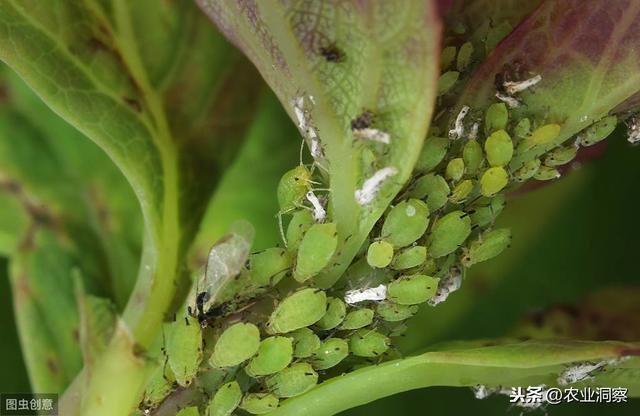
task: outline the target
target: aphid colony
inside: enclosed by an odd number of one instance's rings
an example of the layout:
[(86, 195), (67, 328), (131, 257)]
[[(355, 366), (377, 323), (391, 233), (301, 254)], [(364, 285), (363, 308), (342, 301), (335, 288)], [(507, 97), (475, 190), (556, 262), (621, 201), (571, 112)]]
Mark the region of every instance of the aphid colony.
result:
[[(251, 237), (248, 232), (233, 233), (213, 246), (206, 271), (193, 294), (183, 316), (166, 325), (163, 351), (166, 362), (148, 381), (141, 407), (149, 412), (163, 402), (172, 391), (196, 384), (203, 387), (210, 397), (204, 410), (206, 415), (230, 415), (238, 408), (252, 414), (264, 414), (276, 408), (281, 400), (303, 394), (325, 378), (397, 356), (392, 340), (407, 329), (405, 321), (415, 315), (422, 304), (437, 306), (462, 285), (465, 269), (495, 257), (510, 246), (511, 231), (492, 226), (505, 204), (504, 191), (528, 179), (549, 180), (559, 177), (558, 166), (572, 162), (580, 146), (590, 146), (606, 138), (617, 125), (616, 115), (606, 116), (580, 132), (573, 144), (563, 146), (562, 124), (523, 117), (513, 119), (512, 107), (519, 106), (523, 98), (515, 96), (545, 81), (539, 74), (525, 79), (500, 78), (495, 102), (481, 112), (463, 104), (446, 120), (435, 120), (410, 178), (375, 226), (345, 274), (335, 287), (324, 290), (314, 286), (314, 278), (335, 262), (342, 245), (331, 209), (331, 194), (320, 194), (324, 178), (302, 163), (284, 174), (276, 191), (280, 208), (278, 216), (284, 246), (249, 254)], [(362, 210), (378, 198), (382, 186), (399, 172), (395, 166), (378, 166), (367, 175), (363, 174), (352, 196)], [(294, 99), (292, 103), (298, 126), (307, 140), (315, 165), (324, 157), (318, 135), (306, 109), (312, 97)], [(461, 72), (469, 68), (474, 48), (469, 42), (456, 51), (446, 47), (442, 55), (459, 69), (442, 74), (438, 91), (444, 95), (455, 86)], [(390, 134), (372, 127), (373, 113), (367, 110), (353, 119), (350, 125), (354, 141), (366, 141), (381, 146), (394, 146)], [(332, 51), (325, 51), (328, 61), (340, 61)], [(215, 383), (207, 382), (207, 374), (218, 374)], [(185, 414), (199, 414), (197, 408), (184, 408)], [(630, 135), (640, 135), (634, 119)]]

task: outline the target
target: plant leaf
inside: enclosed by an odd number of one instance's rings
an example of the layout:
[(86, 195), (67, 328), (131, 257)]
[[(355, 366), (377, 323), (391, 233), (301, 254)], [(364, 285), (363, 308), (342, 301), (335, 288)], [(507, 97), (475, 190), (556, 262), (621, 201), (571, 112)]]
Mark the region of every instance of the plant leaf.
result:
[[(321, 287), (329, 287), (338, 279), (389, 202), (408, 178), (415, 162), (429, 123), (435, 95), (440, 27), (435, 1), (415, 1), (399, 4), (381, 1), (353, 2), (294, 3), (282, 1), (257, 2), (199, 0), (198, 3), (230, 41), (240, 48), (254, 63), (293, 119), (297, 120), (294, 105), (304, 105), (305, 119), (297, 121), (310, 146), (314, 145), (309, 128), (317, 132), (324, 157), (317, 154), (316, 162), (327, 169), (331, 192), (331, 209), (344, 245), (335, 266), (315, 280)], [(362, 166), (362, 145), (351, 133), (351, 122), (366, 110), (372, 111), (376, 119), (374, 127), (387, 132), (391, 138), (391, 145), (376, 156), (373, 165)], [(373, 203), (364, 207), (357, 205), (354, 193), (376, 171), (390, 165), (399, 171), (385, 186)]]
[[(513, 343), (506, 341), (484, 343), (492, 346), (480, 346), (482, 342), (472, 342), (451, 344), (446, 348), (409, 358), (387, 362), (374, 366), (367, 367), (328, 381), (301, 396), (287, 400), (272, 414), (278, 416), (305, 414), (311, 416), (333, 414), (377, 399), (404, 391), (432, 386), (474, 386), (478, 385), (499, 386), (529, 386), (543, 384), (556, 387), (558, 375), (569, 365), (580, 362), (616, 359), (640, 354), (639, 343), (559, 341)], [(613, 370), (595, 378), (589, 385), (628, 386), (630, 395), (640, 395), (640, 358), (628, 358)]]

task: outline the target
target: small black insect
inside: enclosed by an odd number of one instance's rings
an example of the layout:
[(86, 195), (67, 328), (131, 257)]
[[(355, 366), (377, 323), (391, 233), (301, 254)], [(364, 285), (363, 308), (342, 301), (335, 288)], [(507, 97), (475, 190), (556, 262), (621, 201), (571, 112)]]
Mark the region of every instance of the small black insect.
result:
[(359, 130), (369, 128), (373, 122), (374, 115), (371, 111), (365, 110), (359, 115), (351, 121), (351, 130)]
[(320, 52), (322, 56), (326, 59), (326, 61), (334, 63), (338, 63), (343, 61), (345, 57), (344, 52), (338, 48), (335, 44), (331, 44), (320, 48)]

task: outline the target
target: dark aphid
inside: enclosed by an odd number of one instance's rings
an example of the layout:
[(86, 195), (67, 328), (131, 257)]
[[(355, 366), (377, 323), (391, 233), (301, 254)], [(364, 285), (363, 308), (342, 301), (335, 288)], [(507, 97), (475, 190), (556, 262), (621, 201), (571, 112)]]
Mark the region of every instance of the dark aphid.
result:
[(335, 44), (329, 44), (328, 46), (324, 46), (320, 48), (321, 55), (325, 58), (327, 62), (338, 63), (343, 61), (345, 57), (344, 52), (338, 48)]
[(367, 110), (365, 110), (359, 115), (351, 121), (351, 130), (358, 130), (365, 129), (371, 127), (373, 120), (373, 113)]

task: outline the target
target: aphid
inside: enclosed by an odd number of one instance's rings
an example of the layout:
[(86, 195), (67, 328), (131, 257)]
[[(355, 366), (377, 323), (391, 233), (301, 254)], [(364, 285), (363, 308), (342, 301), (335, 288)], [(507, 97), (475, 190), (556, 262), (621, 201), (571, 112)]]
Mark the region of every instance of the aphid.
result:
[(468, 248), (463, 249), (463, 254), (461, 260), (463, 265), (468, 268), (475, 264), (488, 260), (498, 255), (511, 244), (511, 232), (508, 228), (503, 228), (490, 231), (481, 235), (477, 239), (470, 243)]
[(464, 242), (471, 232), (471, 220), (463, 211), (453, 211), (440, 218), (434, 225), (427, 240), (429, 253), (432, 258), (437, 258), (442, 257), (451, 253), (458, 249)]
[(522, 167), (516, 171), (513, 175), (514, 180), (518, 182), (523, 182), (529, 179), (534, 176), (537, 172), (541, 165), (541, 161), (538, 159), (534, 159), (528, 161), (524, 163)]
[(501, 101), (505, 103), (506, 103), (509, 108), (515, 108), (519, 107), (521, 103), (517, 98), (504, 94), (500, 92), (496, 92), (495, 97), (499, 99)]
[(430, 212), (434, 212), (443, 207), (446, 203), (450, 192), (450, 188), (445, 179), (441, 176), (432, 174), (428, 174), (417, 179), (410, 191), (410, 196), (419, 199), (426, 199), (427, 206)]
[(536, 129), (526, 138), (521, 142), (518, 148), (519, 152), (524, 152), (538, 146), (544, 146), (549, 144), (553, 142), (558, 136), (562, 127), (558, 124), (547, 124)]
[(462, 276), (457, 268), (452, 268), (449, 273), (438, 282), (438, 286), (435, 295), (430, 299), (426, 302), (431, 306), (435, 306), (443, 302), (447, 299), (449, 295), (460, 288), (462, 283)]
[(344, 330), (353, 330), (357, 329), (362, 328), (371, 324), (373, 320), (374, 314), (374, 310), (367, 308), (360, 308), (352, 311), (347, 314), (340, 328)]
[(469, 140), (465, 145), (463, 149), (463, 160), (467, 171), (469, 175), (474, 175), (481, 166), (484, 159), (483, 151), (481, 146), (477, 140)]
[(464, 160), (461, 158), (455, 158), (450, 160), (446, 168), (445, 173), (445, 177), (450, 180), (455, 181), (453, 182), (460, 180), (464, 174), (465, 167), (464, 164)]
[(276, 285), (284, 276), (286, 272), (291, 266), (291, 258), (289, 254), (286, 250), (279, 248), (273, 247), (251, 255), (249, 259), (250, 263), (250, 276), (252, 280), (257, 286)]
[(414, 275), (403, 276), (389, 284), (387, 296), (389, 300), (401, 305), (413, 305), (423, 303), (435, 295), (438, 284), (438, 279), (430, 276), (419, 274)]
[(267, 331), (272, 334), (281, 333), (287, 333), (313, 324), (320, 320), (325, 314), (327, 306), (326, 294), (321, 290), (313, 288), (306, 288), (292, 294), (280, 302), (272, 313), (267, 324)]
[(314, 276), (328, 265), (336, 250), (338, 243), (336, 223), (326, 223), (324, 224), (315, 224), (311, 226), (303, 237), (298, 250), (296, 264), (293, 273), (293, 277), (299, 282), (303, 282)]
[(628, 124), (627, 137), (627, 141), (633, 145), (634, 145), (640, 142), (640, 120), (638, 116), (634, 116)]
[(209, 253), (206, 267), (196, 286), (199, 290), (195, 297), (194, 313), (202, 326), (206, 326), (207, 322), (219, 312), (219, 307), (214, 307), (215, 302), (222, 303), (221, 295), (226, 285), (239, 275), (247, 260), (255, 231), (249, 222), (239, 222), (232, 225), (231, 232), (219, 240), (212, 248)]
[(361, 289), (355, 289), (347, 291), (345, 294), (344, 300), (347, 304), (352, 305), (365, 301), (380, 301), (386, 299), (387, 291), (386, 285), (382, 284), (376, 287)]
[(510, 161), (513, 155), (513, 143), (508, 133), (504, 130), (497, 130), (488, 137), (485, 143), (485, 151), (488, 161), (491, 166), (504, 166)]
[(332, 329), (336, 327), (344, 320), (346, 313), (346, 306), (344, 302), (340, 299), (332, 297), (328, 297), (327, 300), (327, 309), (324, 315), (316, 324), (317, 327), (324, 330), (328, 330)]
[(338, 48), (335, 44), (332, 43), (327, 46), (320, 47), (320, 52), (327, 62), (336, 63), (342, 62), (344, 59), (344, 52)]
[(541, 75), (537, 75), (533, 77), (522, 81), (507, 81), (503, 83), (503, 87), (508, 94), (515, 94), (525, 90), (539, 83), (542, 79)]
[(560, 166), (566, 164), (570, 162), (576, 157), (578, 149), (576, 146), (570, 146), (558, 147), (550, 152), (545, 159), (545, 165), (550, 166)]
[(358, 139), (378, 142), (380, 143), (389, 144), (391, 138), (390, 134), (381, 130), (373, 128), (365, 128), (361, 129), (357, 129), (353, 130), (354, 137)]
[(556, 179), (560, 178), (561, 174), (556, 168), (551, 167), (542, 165), (538, 170), (533, 177), (533, 178), (537, 180), (544, 181)]
[(189, 386), (197, 373), (202, 357), (203, 352), (202, 343), (202, 330), (196, 318), (188, 315), (182, 320), (178, 320), (166, 325), (167, 330), (166, 339), (166, 354), (168, 358), (167, 362), (178, 384), (184, 387)]
[(580, 143), (584, 146), (591, 146), (601, 141), (610, 135), (615, 129), (617, 122), (617, 117), (614, 115), (605, 117), (586, 128), (580, 136), (581, 138)]
[(341, 362), (345, 358), (349, 355), (349, 346), (346, 340), (339, 338), (329, 338), (323, 342), (318, 350), (314, 354), (311, 360), (314, 368), (318, 370), (324, 370), (333, 367)]
[(442, 50), (440, 59), (441, 69), (444, 70), (448, 69), (451, 65), (456, 59), (457, 50), (455, 46), (448, 46)]
[(181, 409), (176, 414), (176, 416), (200, 416), (200, 414), (197, 407), (193, 406), (189, 406)]
[(278, 397), (270, 393), (248, 393), (243, 398), (239, 406), (242, 409), (251, 414), (259, 415), (268, 413), (274, 410), (278, 407), (279, 401)]
[(309, 357), (320, 348), (321, 342), (318, 336), (310, 329), (305, 327), (289, 333), (286, 335), (292, 338), (294, 347), (293, 356), (297, 358), (305, 358)]
[(386, 167), (377, 171), (369, 178), (364, 181), (362, 188), (355, 190), (355, 199), (359, 205), (367, 205), (372, 202), (378, 193), (384, 181), (391, 177), (395, 176), (398, 172), (395, 167)]
[(402, 321), (409, 318), (415, 314), (418, 310), (418, 306), (414, 305), (400, 305), (395, 303), (387, 302), (382, 302), (377, 305), (376, 311), (377, 315), (381, 317), (384, 321), (393, 322)]
[(249, 323), (236, 323), (228, 328), (221, 334), (216, 343), (209, 362), (214, 368), (222, 368), (235, 366), (247, 360), (255, 355), (260, 345), (260, 332), (256, 325)]
[(145, 410), (154, 410), (176, 387), (176, 381), (172, 371), (166, 364), (163, 366), (158, 366), (154, 371), (146, 385), (142, 401)]
[(406, 201), (403, 201), (391, 209), (387, 215), (383, 224), (381, 234), (382, 238), (395, 247), (404, 247), (414, 242), (423, 235), (429, 223), (429, 209), (427, 204), (417, 199), (411, 199)]
[(414, 246), (409, 248), (405, 249), (399, 253), (394, 257), (390, 267), (395, 270), (402, 270), (407, 269), (418, 266), (425, 262), (426, 258), (426, 247), (422, 246)]
[(316, 223), (321, 223), (325, 221), (326, 215), (326, 211), (323, 205), (313, 191), (309, 190), (306, 194), (306, 198), (311, 204), (313, 208), (313, 217)]
[(382, 334), (376, 331), (368, 329), (359, 329), (354, 335), (350, 337), (349, 342), (350, 351), (356, 356), (363, 357), (376, 357), (386, 352), (389, 348), (391, 342), (389, 338)]
[(288, 248), (291, 252), (297, 250), (304, 235), (315, 222), (312, 213), (308, 210), (303, 209), (295, 211), (288, 225), (286, 235), (286, 241), (288, 241)]
[(270, 377), (266, 380), (266, 384), (269, 390), (277, 396), (281, 398), (293, 397), (304, 393), (314, 387), (317, 383), (318, 379), (318, 375), (309, 363), (300, 362), (294, 364), (278, 373)]
[(373, 120), (373, 113), (367, 110), (366, 110), (351, 121), (351, 130), (358, 130), (365, 129), (371, 127)]
[(505, 205), (505, 199), (504, 195), (500, 194), (492, 198), (486, 206), (481, 206), (475, 209), (475, 211), (470, 215), (473, 226), (484, 227), (492, 223), (495, 219), (502, 211)]
[(429, 137), (424, 141), (422, 149), (415, 166), (415, 169), (421, 172), (426, 172), (430, 171), (438, 165), (442, 161), (446, 154), (450, 143), (447, 138), (437, 137)]
[(451, 140), (456, 140), (464, 136), (464, 126), (463, 121), (466, 116), (470, 110), (470, 107), (464, 105), (460, 110), (456, 118), (453, 129), (449, 130), (448, 137)]
[(393, 245), (388, 242), (384, 240), (380, 240), (370, 244), (367, 253), (367, 260), (368, 264), (372, 267), (379, 268), (383, 268), (389, 265), (393, 257), (394, 250)]
[(516, 138), (523, 139), (530, 135), (531, 125), (531, 121), (527, 118), (523, 118), (518, 122), (514, 128), (514, 134)]
[(506, 105), (503, 103), (493, 103), (487, 110), (485, 114), (485, 134), (489, 135), (495, 131), (500, 130), (505, 130), (508, 122), (508, 111)]
[(456, 71), (448, 71), (441, 75), (438, 81), (437, 94), (439, 96), (443, 95), (449, 91), (453, 87), (457, 81), (459, 77), (460, 73)]
[(449, 201), (456, 204), (459, 204), (465, 201), (472, 191), (474, 187), (474, 182), (468, 179), (459, 183), (453, 190), (449, 198)]
[(494, 26), (493, 24), (488, 25), (487, 32), (485, 40), (485, 50), (486, 56), (496, 47), (498, 43), (510, 33), (513, 29), (509, 21), (504, 21)]
[(242, 392), (239, 384), (235, 381), (231, 381), (219, 387), (212, 399), (209, 402), (206, 414), (209, 416), (230, 416), (238, 406), (242, 398)]
[(589, 362), (579, 364), (567, 368), (561, 373), (557, 379), (558, 385), (563, 386), (575, 383), (593, 378), (592, 374), (597, 371), (602, 371), (608, 364), (615, 364), (620, 361), (613, 359), (611, 360), (605, 360), (598, 362), (591, 363)]
[(509, 178), (508, 174), (504, 168), (500, 166), (492, 167), (486, 170), (483, 174), (480, 180), (481, 191), (482, 195), (489, 197), (494, 195), (502, 190), (508, 183)]
[(283, 212), (294, 209), (302, 204), (307, 193), (310, 188), (311, 178), (311, 173), (304, 165), (299, 165), (294, 168), (286, 172), (282, 177), (279, 182), (277, 190), (277, 196), (280, 208)]
[(473, 46), (471, 42), (465, 42), (460, 48), (457, 58), (457, 67), (458, 71), (462, 72), (468, 67), (471, 62), (472, 55), (474, 50)]
[(282, 370), (288, 366), (292, 360), (293, 356), (293, 343), (291, 338), (280, 336), (274, 336), (264, 339), (260, 344), (257, 354), (249, 362), (245, 369), (248, 375), (253, 377), (269, 375), (273, 374)]

